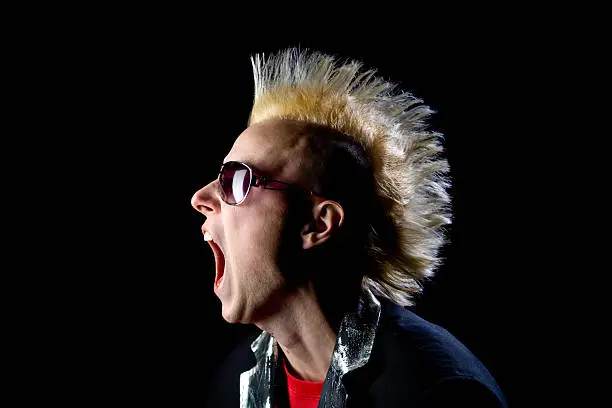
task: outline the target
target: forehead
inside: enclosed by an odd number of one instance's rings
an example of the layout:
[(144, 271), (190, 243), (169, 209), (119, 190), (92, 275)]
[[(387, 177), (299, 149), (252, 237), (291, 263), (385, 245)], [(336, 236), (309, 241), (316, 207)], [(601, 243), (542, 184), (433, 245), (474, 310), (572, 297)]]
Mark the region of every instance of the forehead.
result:
[(300, 171), (307, 163), (307, 137), (305, 137), (304, 125), (297, 122), (274, 120), (255, 124), (250, 126), (238, 137), (224, 161), (240, 161), (251, 165), (260, 171), (271, 174), (287, 176), (293, 179), (299, 178)]

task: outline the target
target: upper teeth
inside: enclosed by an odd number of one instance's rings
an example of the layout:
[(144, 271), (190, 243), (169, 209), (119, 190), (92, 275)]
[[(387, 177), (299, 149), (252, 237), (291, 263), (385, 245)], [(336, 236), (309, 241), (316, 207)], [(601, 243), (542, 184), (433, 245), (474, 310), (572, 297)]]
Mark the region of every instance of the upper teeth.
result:
[(204, 240), (207, 241), (212, 241), (213, 239), (209, 232), (207, 230), (204, 234)]

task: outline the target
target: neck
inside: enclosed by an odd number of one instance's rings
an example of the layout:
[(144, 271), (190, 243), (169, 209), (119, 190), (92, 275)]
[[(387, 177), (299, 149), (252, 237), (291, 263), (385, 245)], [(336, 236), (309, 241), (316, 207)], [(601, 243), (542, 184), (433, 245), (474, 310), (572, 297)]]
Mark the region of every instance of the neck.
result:
[(259, 328), (271, 334), (276, 340), (286, 356), (288, 367), (294, 376), (309, 381), (324, 381), (331, 361), (333, 351), (336, 341), (336, 333), (334, 329), (334, 323), (330, 322), (319, 304), (313, 286), (296, 289), (287, 297), (282, 309), (276, 313), (256, 323)]

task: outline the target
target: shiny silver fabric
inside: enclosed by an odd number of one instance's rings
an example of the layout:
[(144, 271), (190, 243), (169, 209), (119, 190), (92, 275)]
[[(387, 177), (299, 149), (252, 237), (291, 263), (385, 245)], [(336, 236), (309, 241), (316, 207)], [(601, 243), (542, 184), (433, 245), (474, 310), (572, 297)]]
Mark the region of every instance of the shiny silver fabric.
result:
[(253, 368), (245, 372), (240, 375), (240, 407), (243, 408), (273, 408), (271, 400), (270, 386), (273, 382), (274, 371), (278, 354), (277, 349), (277, 345), (272, 336), (265, 331), (251, 344), (251, 348), (258, 363)]
[[(361, 297), (357, 311), (345, 315), (341, 323), (330, 366), (326, 377), (318, 407), (323, 408), (345, 408), (348, 396), (342, 380), (345, 374), (366, 364), (370, 357), (380, 316), (381, 307), (379, 302), (367, 288)], [(251, 345), (257, 361), (256, 366), (240, 375), (240, 408), (272, 408), (272, 397), (270, 393), (271, 386), (278, 356), (277, 344), (273, 337), (264, 331)]]

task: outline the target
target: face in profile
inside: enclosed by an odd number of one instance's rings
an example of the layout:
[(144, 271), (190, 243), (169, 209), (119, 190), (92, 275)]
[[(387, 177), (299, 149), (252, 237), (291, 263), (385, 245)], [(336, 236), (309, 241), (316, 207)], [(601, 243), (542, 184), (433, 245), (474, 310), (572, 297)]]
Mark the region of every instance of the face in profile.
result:
[[(225, 320), (231, 323), (254, 323), (277, 310), (286, 296), (288, 289), (279, 265), (286, 265), (286, 251), (287, 234), (293, 234), (299, 246), (299, 229), (288, 230), (291, 207), (287, 191), (251, 187), (246, 199), (238, 205), (231, 205), (223, 201), (218, 179), (196, 192), (192, 199), (192, 206), (207, 217), (203, 227), (215, 256), (216, 263), (214, 285), (214, 291), (222, 304), (222, 314)], [(270, 178), (309, 187), (310, 181), (303, 170), (306, 166), (306, 139), (299, 134), (299, 125), (278, 121), (268, 121), (250, 126), (236, 140), (223, 162), (234, 161), (246, 163), (258, 174), (265, 175)]]

